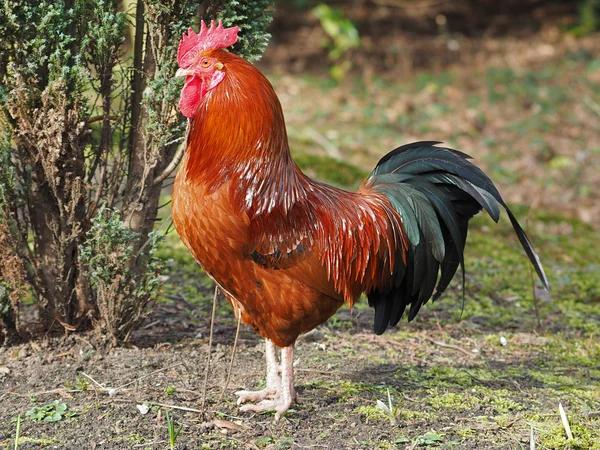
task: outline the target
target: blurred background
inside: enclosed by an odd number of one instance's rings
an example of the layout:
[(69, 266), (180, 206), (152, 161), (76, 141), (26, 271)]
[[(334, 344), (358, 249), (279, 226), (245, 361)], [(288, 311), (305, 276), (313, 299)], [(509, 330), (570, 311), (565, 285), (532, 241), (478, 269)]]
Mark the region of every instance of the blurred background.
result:
[[(552, 285), (551, 295), (539, 289), (505, 215), (497, 226), (487, 215), (479, 214), (472, 220), (465, 255), (467, 273), (464, 303), (458, 277), (442, 301), (422, 310), (414, 327), (427, 327), (437, 323), (491, 330), (527, 330), (573, 336), (593, 332), (598, 328), (600, 295), (600, 258), (597, 241), (600, 213), (600, 1), (494, 1), (394, 0), (317, 1), (278, 1), (270, 31), (272, 37), (262, 59), (255, 64), (269, 77), (283, 106), (292, 155), (302, 170), (312, 177), (348, 190), (356, 190), (382, 156), (402, 144), (422, 140), (440, 141), (467, 154), (489, 175), (528, 233), (541, 258)], [(200, 324), (209, 316), (212, 282), (200, 272), (175, 232), (170, 232), (160, 256), (169, 261), (165, 286), (165, 300), (196, 299), (199, 310), (187, 319), (182, 311), (176, 324)], [(365, 302), (358, 302), (359, 321), (344, 307), (326, 325), (329, 329), (358, 331), (370, 327), (371, 312)], [(219, 319), (232, 330), (236, 324), (228, 305), (221, 305)], [(156, 326), (150, 339), (166, 339), (176, 330)], [(193, 334), (194, 326), (177, 330), (183, 336)], [(170, 182), (164, 191), (165, 205), (170, 199)], [(165, 207), (160, 217), (167, 217), (169, 211)]]
[[(599, 0), (560, 1), (554, 0), (504, 1), (390, 0), (318, 1), (277, 1), (270, 44), (258, 66), (271, 77), (283, 104), (294, 153), (304, 167), (335, 181), (335, 177), (361, 178), (386, 151), (413, 140), (440, 140), (473, 156), (491, 175), (509, 202), (545, 208), (593, 225), (599, 218), (598, 188), (600, 179), (600, 43), (597, 32), (600, 15)], [(334, 166), (348, 164), (359, 169), (326, 170), (315, 157), (324, 157)]]
[[(573, 336), (593, 332), (598, 328), (600, 295), (600, 258), (597, 241), (600, 213), (600, 1), (495, 1), (394, 0), (316, 1), (278, 1), (270, 31), (272, 36), (264, 56), (256, 63), (272, 82), (283, 106), (292, 154), (299, 166), (311, 177), (350, 190), (356, 190), (381, 157), (399, 145), (421, 140), (435, 140), (467, 153), (490, 177), (527, 231), (547, 271), (552, 287), (551, 295), (539, 289), (505, 215), (497, 226), (487, 215), (478, 214), (471, 223), (465, 257), (467, 273), (464, 303), (459, 279), (454, 280), (443, 301), (422, 310), (414, 327), (429, 327), (435, 323), (484, 330), (532, 330)], [(202, 311), (186, 319), (182, 313), (177, 324), (199, 324), (209, 315), (211, 280), (199, 274), (195, 263), (174, 232), (167, 234), (167, 246), (159, 254), (172, 262), (167, 268), (166, 299), (178, 301), (180, 295), (197, 300)], [(343, 307), (326, 325), (329, 329), (358, 331), (370, 327), (371, 312), (365, 302), (358, 303), (360, 321)], [(232, 329), (236, 325), (227, 304), (219, 308), (220, 319)], [(154, 327), (152, 339), (165, 339), (175, 329)], [(185, 335), (193, 334), (193, 327), (177, 330)], [(165, 203), (171, 198), (167, 185)]]

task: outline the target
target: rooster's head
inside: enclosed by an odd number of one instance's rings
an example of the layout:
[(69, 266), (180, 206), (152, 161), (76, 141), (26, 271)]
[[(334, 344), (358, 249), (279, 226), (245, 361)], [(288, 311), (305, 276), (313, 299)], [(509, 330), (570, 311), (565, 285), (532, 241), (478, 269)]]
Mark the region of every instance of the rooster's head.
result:
[(190, 28), (187, 34), (184, 33), (178, 49), (178, 59), (179, 69), (175, 76), (186, 76), (185, 84), (180, 97), (179, 106), (183, 114), (189, 118), (193, 118), (196, 114), (199, 105), (205, 94), (216, 87), (226, 76), (226, 67), (219, 57), (220, 52), (214, 51), (228, 47), (236, 43), (238, 38), (238, 27), (224, 28), (221, 20), (216, 27), (213, 20), (209, 28), (202, 20), (200, 32), (196, 33)]

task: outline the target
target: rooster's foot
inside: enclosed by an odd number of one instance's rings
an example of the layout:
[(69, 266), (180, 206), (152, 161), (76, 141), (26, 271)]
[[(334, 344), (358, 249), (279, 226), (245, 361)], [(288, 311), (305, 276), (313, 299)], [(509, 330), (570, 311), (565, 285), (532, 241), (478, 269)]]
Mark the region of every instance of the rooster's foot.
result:
[[(269, 362), (269, 352), (267, 352), (268, 371), (267, 382), (267, 389), (253, 393), (246, 391), (240, 397), (238, 404), (243, 403), (252, 394), (262, 394), (266, 391), (270, 391), (274, 385), (277, 387), (275, 395), (270, 399), (264, 398), (257, 403), (244, 405), (239, 409), (242, 411), (250, 411), (259, 413), (266, 411), (276, 411), (275, 417), (275, 421), (279, 420), (281, 416), (287, 412), (295, 402), (300, 403), (299, 399), (294, 387), (293, 376), (293, 355), (294, 347), (290, 346), (282, 349), (281, 378), (277, 372), (277, 377), (271, 376), (274, 372), (269, 370), (270, 365)], [(269, 393), (266, 397), (270, 397)]]
[(299, 400), (297, 394), (294, 393), (293, 397), (283, 395), (270, 400), (265, 399), (255, 404), (249, 404), (243, 405), (239, 410), (243, 412), (252, 412), (259, 413), (267, 411), (275, 411), (275, 421), (278, 421), (284, 413), (285, 414), (293, 405), (293, 404)]
[(247, 402), (256, 403), (269, 399), (273, 399), (279, 396), (279, 392), (277, 388), (268, 388), (258, 391), (251, 391), (243, 390), (235, 392), (238, 397), (237, 404), (240, 405)]
[(267, 372), (266, 385), (265, 389), (257, 391), (242, 390), (234, 393), (239, 397), (237, 401), (238, 405), (249, 402), (254, 403), (258, 403), (264, 400), (270, 399), (274, 399), (280, 396), (281, 384), (280, 368), (277, 361), (276, 348), (272, 341), (267, 339), (266, 342), (265, 352), (267, 365)]

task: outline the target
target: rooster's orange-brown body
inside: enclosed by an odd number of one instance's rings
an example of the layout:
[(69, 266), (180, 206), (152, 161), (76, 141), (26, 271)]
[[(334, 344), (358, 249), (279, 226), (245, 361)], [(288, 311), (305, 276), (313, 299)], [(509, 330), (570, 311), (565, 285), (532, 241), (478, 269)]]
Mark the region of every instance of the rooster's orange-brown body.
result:
[[(178, 106), (190, 120), (184, 160), (177, 175), (173, 191), (172, 219), (182, 240), (202, 267), (222, 287), (240, 319), (266, 338), (267, 386), (261, 392), (240, 391), (238, 403), (255, 402), (241, 408), (245, 411), (277, 410), (276, 420), (297, 400), (293, 383), (293, 348), (297, 337), (327, 320), (345, 302), (352, 305), (364, 291), (375, 310), (374, 331), (380, 335), (389, 326), (396, 325), (406, 310), (410, 321), (430, 298), (439, 298), (461, 266), (464, 274), (463, 255), (469, 220), (483, 208), (496, 222), (503, 206), (523, 247), (546, 289), (549, 283), (531, 243), (489, 178), (463, 152), (436, 146), (437, 142), (418, 142), (400, 147), (384, 156), (357, 192), (348, 192), (308, 179), (291, 159), (282, 109), (271, 84), (257, 69), (240, 57), (221, 50), (237, 41), (237, 28), (201, 24), (200, 34), (190, 30), (183, 38), (178, 51), (179, 75), (187, 77)], [(275, 346), (282, 347), (281, 366), (276, 361)]]
[[(256, 264), (250, 257), (248, 251), (249, 221), (247, 215), (241, 213), (230, 201), (229, 182), (213, 193), (208, 193), (206, 186), (183, 185), (186, 181), (178, 180), (177, 195), (174, 199), (174, 209), (184, 208), (186, 212), (185, 218), (174, 215), (178, 231), (187, 247), (209, 275), (222, 287), (237, 313), (242, 312), (242, 322), (250, 325), (261, 335), (272, 340), (277, 346), (284, 347), (290, 345), (300, 333), (308, 331), (328, 319), (341, 305), (342, 301), (303, 284), (295, 275), (296, 268), (282, 270), (275, 275), (272, 270)], [(317, 279), (322, 273), (306, 273)], [(185, 200), (195, 198), (202, 199), (202, 202)], [(306, 264), (307, 270), (311, 270), (311, 264)]]
[(300, 334), (309, 331), (325, 321), (346, 301), (353, 303), (362, 292), (387, 280), (391, 275), (390, 265), (403, 242), (399, 216), (382, 196), (364, 189), (359, 193), (350, 193), (314, 182), (302, 174), (290, 157), (281, 107), (269, 82), (250, 63), (224, 52), (219, 58), (226, 61), (227, 76), (219, 87), (207, 94), (189, 131), (188, 148), (175, 182), (173, 193), (173, 219), (182, 240), (205, 270), (223, 289), (242, 314), (242, 321), (282, 348), (292, 344)]

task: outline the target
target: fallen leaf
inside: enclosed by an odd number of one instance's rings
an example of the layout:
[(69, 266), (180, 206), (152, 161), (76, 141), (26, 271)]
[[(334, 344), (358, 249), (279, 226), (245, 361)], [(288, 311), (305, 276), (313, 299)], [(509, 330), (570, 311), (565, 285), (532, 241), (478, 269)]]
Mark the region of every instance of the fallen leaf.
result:
[(217, 419), (215, 419), (211, 422), (218, 428), (222, 429), (235, 430), (239, 430), (244, 429), (242, 428), (244, 427), (237, 423), (225, 420)]
[(516, 333), (513, 339), (518, 343), (524, 345), (543, 346), (548, 342), (548, 338), (530, 333)]
[(385, 403), (378, 399), (376, 403), (376, 406), (383, 411), (389, 414), (391, 414), (392, 413), (388, 406)]

